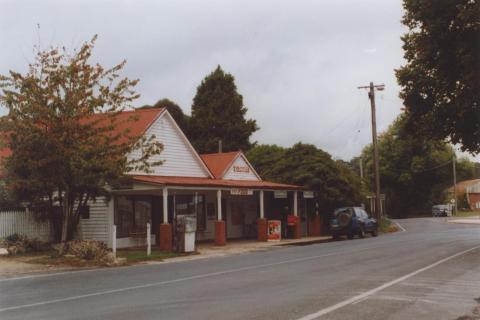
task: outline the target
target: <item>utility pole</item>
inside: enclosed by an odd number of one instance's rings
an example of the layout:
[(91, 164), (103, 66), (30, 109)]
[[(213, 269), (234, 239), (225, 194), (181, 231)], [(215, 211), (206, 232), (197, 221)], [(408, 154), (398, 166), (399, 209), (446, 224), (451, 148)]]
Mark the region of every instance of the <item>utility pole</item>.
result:
[(368, 96), (370, 100), (371, 106), (372, 130), (373, 157), (374, 163), (375, 185), (375, 216), (379, 223), (381, 222), (382, 216), (381, 208), (380, 189), (379, 162), (378, 155), (377, 137), (376, 124), (376, 117), (375, 94), (375, 90), (383, 91), (385, 87), (385, 84), (378, 85), (374, 85), (373, 82), (370, 82), (369, 86), (361, 86), (357, 89), (369, 89)]
[(362, 185), (363, 183), (364, 176), (363, 169), (363, 160), (361, 156), (360, 155), (359, 162), (360, 174), (361, 180)]
[(457, 199), (457, 191), (456, 172), (456, 156), (454, 151), (452, 162), (453, 170), (453, 174), (454, 192), (454, 215), (457, 215), (458, 210)]

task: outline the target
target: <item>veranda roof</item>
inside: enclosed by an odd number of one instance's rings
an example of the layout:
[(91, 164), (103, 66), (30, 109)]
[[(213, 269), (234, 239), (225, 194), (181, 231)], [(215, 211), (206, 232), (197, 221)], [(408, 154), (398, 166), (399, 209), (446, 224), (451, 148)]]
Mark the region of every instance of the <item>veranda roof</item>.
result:
[(154, 184), (170, 186), (178, 186), (211, 187), (239, 188), (256, 189), (288, 190), (306, 190), (306, 188), (300, 186), (264, 181), (238, 180), (228, 180), (193, 177), (156, 176), (143, 175), (134, 175), (133, 179), (138, 182)]

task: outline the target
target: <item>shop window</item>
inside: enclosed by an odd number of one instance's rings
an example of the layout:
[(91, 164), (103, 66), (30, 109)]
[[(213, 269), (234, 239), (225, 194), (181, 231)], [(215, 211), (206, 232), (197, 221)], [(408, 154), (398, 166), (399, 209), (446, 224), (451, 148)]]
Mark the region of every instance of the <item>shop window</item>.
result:
[(202, 231), (206, 230), (206, 220), (205, 199), (205, 195), (175, 195), (175, 215), (195, 215), (197, 218), (197, 230)]
[(151, 221), (152, 203), (151, 198), (134, 198), (134, 224), (133, 233), (142, 233), (146, 232), (146, 224)]
[(178, 215), (195, 215), (195, 195), (175, 195), (175, 214)]
[(114, 221), (117, 228), (117, 238), (134, 236), (146, 232), (146, 224), (151, 221), (152, 211), (152, 201), (151, 197), (139, 196), (121, 196), (116, 198), (115, 205), (116, 203)]

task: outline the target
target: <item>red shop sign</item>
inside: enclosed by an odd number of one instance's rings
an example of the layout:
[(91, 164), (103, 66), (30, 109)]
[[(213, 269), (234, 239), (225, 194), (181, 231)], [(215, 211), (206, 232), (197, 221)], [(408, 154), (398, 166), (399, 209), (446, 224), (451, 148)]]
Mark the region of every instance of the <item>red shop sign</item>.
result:
[(287, 225), (290, 226), (294, 226), (298, 224), (299, 222), (299, 217), (294, 215), (288, 215), (287, 218)]
[(280, 241), (281, 239), (281, 221), (279, 220), (268, 220), (267, 231), (267, 237), (268, 241)]

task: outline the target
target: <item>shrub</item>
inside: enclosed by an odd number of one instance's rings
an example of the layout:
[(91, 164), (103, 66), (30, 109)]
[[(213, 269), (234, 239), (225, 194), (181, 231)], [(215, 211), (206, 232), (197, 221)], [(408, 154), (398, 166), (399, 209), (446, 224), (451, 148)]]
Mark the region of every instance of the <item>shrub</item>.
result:
[(15, 233), (6, 237), (6, 238), (1, 241), (0, 245), (6, 247), (10, 255), (14, 255), (19, 254), (31, 252), (39, 252), (46, 251), (50, 249), (50, 244), (46, 242), (40, 240), (36, 238), (29, 239), (27, 236)]
[(74, 255), (79, 258), (87, 260), (106, 261), (110, 260), (110, 256), (107, 245), (104, 242), (95, 240), (74, 240), (67, 243), (67, 252)]
[(10, 235), (5, 238), (5, 241), (8, 243), (16, 243), (22, 241), (28, 237), (15, 233), (11, 235)]

